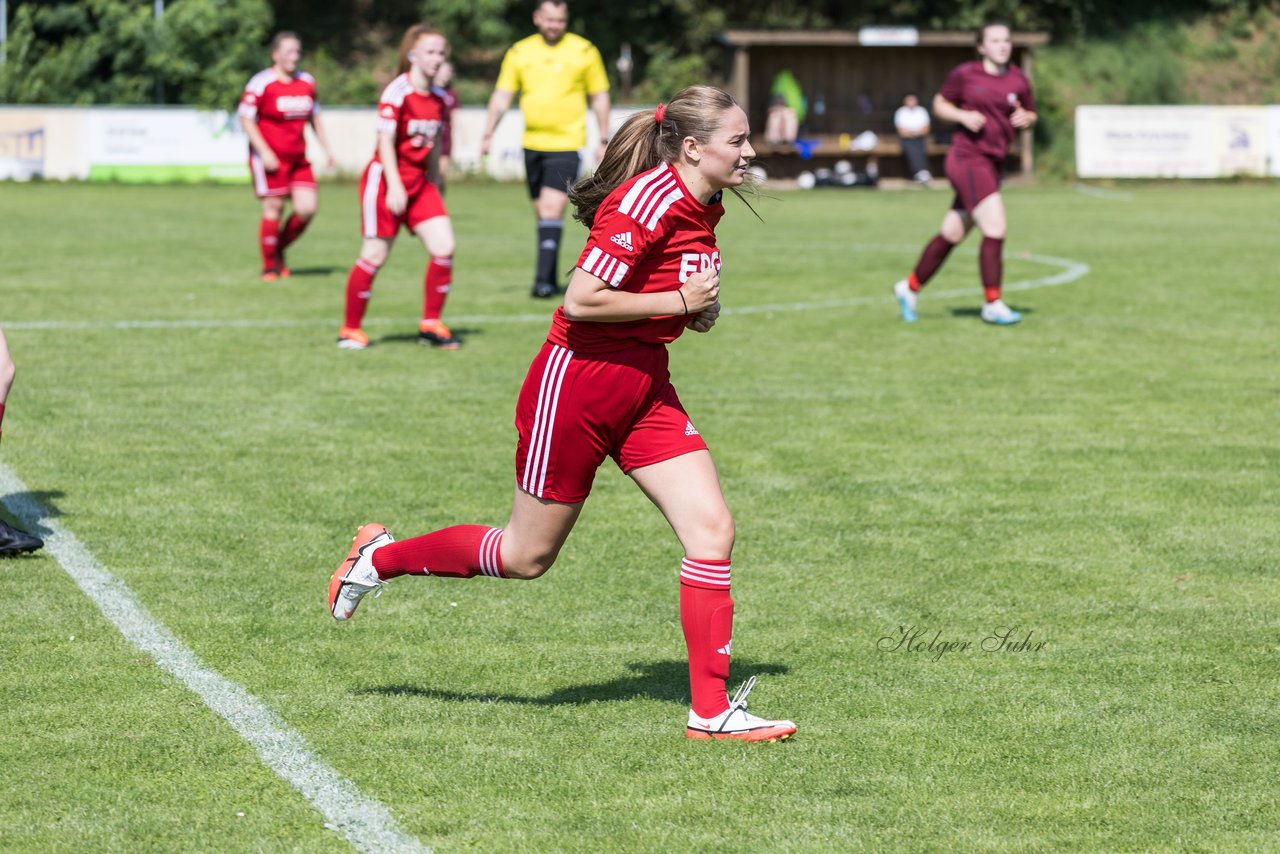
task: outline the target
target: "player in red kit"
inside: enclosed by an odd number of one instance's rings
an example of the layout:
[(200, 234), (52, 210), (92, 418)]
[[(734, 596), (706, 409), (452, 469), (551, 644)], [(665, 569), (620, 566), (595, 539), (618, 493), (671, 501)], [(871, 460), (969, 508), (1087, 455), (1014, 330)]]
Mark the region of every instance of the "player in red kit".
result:
[(724, 91), (696, 85), (680, 91), (667, 106), (629, 118), (611, 142), (597, 171), (570, 190), (578, 219), (592, 229), (546, 339), (528, 371), (516, 405), (517, 444), (513, 508), (506, 528), (462, 524), (397, 543), (382, 525), (367, 524), (358, 531), (353, 548), (330, 578), (329, 607), (335, 619), (350, 619), (362, 598), (400, 575), (533, 579), (549, 570), (579, 516), (599, 465), (611, 457), (663, 513), (684, 549), (680, 567), (680, 616), (688, 651), (692, 701), (685, 732), (689, 737), (770, 741), (788, 738), (796, 729), (791, 721), (763, 719), (747, 713), (746, 701), (754, 676), (730, 699), (726, 692), (732, 637), (733, 604), (730, 587), (734, 527), (708, 447), (670, 384), (667, 346), (687, 329), (707, 333), (718, 319), (721, 260), (714, 230), (723, 213), (722, 191), (742, 185), (752, 151), (746, 114)]
[(986, 301), (981, 311), (982, 320), (999, 326), (1019, 323), (1021, 315), (1002, 302), (1003, 244), (1008, 225), (1000, 190), (1006, 156), (1016, 131), (1034, 126), (1037, 118), (1030, 82), (1018, 67), (1010, 65), (1012, 42), (1009, 26), (1003, 22), (990, 22), (978, 30), (977, 49), (981, 59), (953, 68), (934, 100), (934, 116), (959, 125), (946, 159), (946, 172), (956, 194), (951, 208), (945, 215), (938, 235), (927, 245), (912, 273), (894, 286), (903, 321), (916, 321), (918, 292), (938, 270), (954, 246), (976, 225), (983, 237), (979, 252), (979, 269)]
[(446, 59), (447, 43), (442, 34), (424, 25), (414, 25), (407, 30), (400, 47), (400, 73), (383, 91), (378, 106), (377, 144), (374, 157), (365, 169), (359, 186), (363, 243), (358, 258), (348, 277), (344, 323), (339, 332), (338, 346), (345, 349), (365, 349), (370, 341), (361, 326), (378, 270), (383, 266), (402, 225), (421, 238), (430, 256), (424, 279), (424, 306), (419, 328), (419, 342), (448, 350), (457, 349), (461, 343), (441, 320), (441, 312), (451, 285), (455, 241), (451, 221), (438, 188), (429, 175), (433, 149), (439, 144), (441, 129), (447, 115), (447, 106), (433, 87), (433, 79)]
[[(284, 261), (284, 251), (306, 228), (317, 209), (317, 189), (311, 166), (306, 157), (305, 126), (310, 122), (332, 168), (333, 158), (318, 115), (315, 79), (297, 68), (301, 52), (300, 40), (293, 32), (277, 33), (272, 42), (272, 66), (253, 76), (245, 88), (238, 111), (241, 123), (250, 141), (249, 163), (255, 192), (262, 204), (259, 240), (263, 263), (262, 280), (273, 281), (290, 273)], [(292, 212), (282, 228), (280, 223), (286, 200), (292, 202)]]

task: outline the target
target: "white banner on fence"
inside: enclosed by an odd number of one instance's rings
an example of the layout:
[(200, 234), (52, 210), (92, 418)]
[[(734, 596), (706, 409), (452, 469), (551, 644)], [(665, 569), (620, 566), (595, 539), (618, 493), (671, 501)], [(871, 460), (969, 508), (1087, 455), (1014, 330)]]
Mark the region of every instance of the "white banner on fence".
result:
[(1275, 148), (1268, 125), (1270, 111), (1267, 107), (1175, 106), (1167, 107), (1083, 106), (1076, 109), (1076, 171), (1081, 178), (1214, 178), (1238, 175), (1267, 175), (1268, 148)]
[(89, 136), (90, 180), (157, 181), (207, 180), (247, 181), (247, 139), (236, 117), (224, 111), (152, 109), (95, 109), (90, 111), (88, 125)]
[(1270, 163), (1269, 175), (1280, 176), (1280, 105), (1273, 105), (1268, 108), (1269, 159)]
[[(93, 180), (162, 183), (185, 181), (249, 182), (248, 142), (235, 114), (180, 107), (128, 108), (98, 107), (0, 106), (0, 179)], [(453, 116), (452, 170), (459, 173), (486, 173), (499, 180), (516, 180), (524, 178), (523, 118), (519, 110), (509, 110), (498, 126), (487, 158), (479, 154), (486, 108), (477, 106), (458, 109)], [(318, 176), (358, 177), (375, 152), (377, 112), (371, 107), (327, 108), (319, 115), (332, 147), (332, 166), (308, 129), (308, 155)], [(598, 128), (583, 106), (589, 144), (582, 151), (584, 169), (594, 168)], [(611, 126), (615, 130), (636, 108), (619, 108), (612, 111)]]

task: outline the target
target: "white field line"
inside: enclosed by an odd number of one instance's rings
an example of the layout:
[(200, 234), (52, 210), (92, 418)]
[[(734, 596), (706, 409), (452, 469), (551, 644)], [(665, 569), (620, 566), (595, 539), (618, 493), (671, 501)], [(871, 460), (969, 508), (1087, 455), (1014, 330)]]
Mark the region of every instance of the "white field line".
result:
[(1132, 192), (1120, 190), (1112, 190), (1100, 187), (1096, 187), (1082, 182), (1077, 182), (1075, 186), (1075, 190), (1084, 195), (1110, 201), (1116, 201), (1129, 202), (1133, 201), (1135, 197)]
[[(312, 321), (281, 319), (210, 319), (206, 320), (138, 321), (53, 321), (5, 322), (2, 327), (7, 330), (183, 330), (206, 329), (265, 329), (337, 327), (337, 320)], [(1076, 281), (1091, 272), (1088, 264), (1070, 259), (1027, 253), (1018, 253), (1012, 258), (1059, 268), (1060, 272), (1047, 276), (1011, 282), (1004, 285), (1005, 292), (1021, 292), (1063, 285)], [(895, 303), (895, 299), (887, 286), (883, 295), (826, 300), (724, 307), (723, 315), (797, 312)], [(451, 315), (448, 322), (454, 326), (538, 323), (549, 324), (552, 308), (544, 312), (509, 315)], [(982, 291), (973, 287), (947, 290), (927, 290), (928, 300), (972, 297)], [(855, 244), (844, 247), (851, 251), (886, 251), (912, 253), (919, 251), (920, 246), (894, 246), (867, 244)], [(365, 322), (367, 326), (403, 325), (404, 321), (397, 319), (373, 319)], [(970, 250), (956, 250), (961, 254), (977, 254)]]
[(5, 505), (28, 530), (36, 530), (45, 539), (45, 547), (110, 622), (131, 642), (192, 691), (255, 749), (265, 764), (312, 803), (325, 819), (325, 826), (340, 832), (356, 849), (367, 852), (431, 852), (419, 840), (401, 830), (387, 807), (361, 793), (354, 784), (322, 761), (299, 734), (290, 729), (283, 720), (262, 701), (208, 667), (143, 606), (127, 586), (103, 567), (69, 530), (63, 529), (33, 497), (14, 472), (0, 463), (0, 494)]

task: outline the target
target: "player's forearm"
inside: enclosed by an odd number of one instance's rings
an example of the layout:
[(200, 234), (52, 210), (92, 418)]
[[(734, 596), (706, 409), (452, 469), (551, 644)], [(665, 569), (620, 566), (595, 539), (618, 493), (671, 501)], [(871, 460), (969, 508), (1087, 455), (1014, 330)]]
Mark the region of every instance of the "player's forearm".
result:
[(274, 155), (273, 151), (267, 143), (260, 130), (255, 120), (242, 116), (240, 120), (247, 137), (252, 148), (260, 157)]
[(956, 123), (961, 123), (967, 111), (963, 110), (940, 95), (936, 95), (933, 104), (933, 115), (945, 121)]
[(379, 133), (377, 147), (380, 161), (383, 167), (383, 177), (389, 188), (394, 188), (400, 190), (404, 189), (403, 181), (399, 172), (394, 141), (389, 134)]
[(317, 140), (327, 155), (332, 157), (332, 150), (326, 133), (322, 124), (318, 116), (314, 115), (310, 119), (310, 123)]
[(667, 316), (686, 315), (685, 301), (677, 291), (654, 293), (637, 293), (615, 289), (579, 268), (574, 270), (565, 297), (563, 306), (566, 317), (572, 320), (600, 322), (625, 322)]
[(603, 92), (591, 96), (591, 107), (597, 119), (600, 137), (602, 141), (609, 139), (611, 100), (608, 92)]
[(495, 89), (488, 103), (484, 136), (491, 137), (503, 115), (510, 106), (515, 94), (505, 90)]

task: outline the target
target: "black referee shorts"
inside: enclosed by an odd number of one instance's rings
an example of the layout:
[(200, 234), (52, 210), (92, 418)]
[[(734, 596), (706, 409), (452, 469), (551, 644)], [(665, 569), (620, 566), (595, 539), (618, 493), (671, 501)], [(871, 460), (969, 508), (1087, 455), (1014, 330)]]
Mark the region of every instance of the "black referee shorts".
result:
[(549, 152), (524, 149), (527, 184), (531, 199), (537, 199), (543, 186), (564, 192), (577, 180), (580, 166), (580, 156), (578, 151), (555, 151)]

